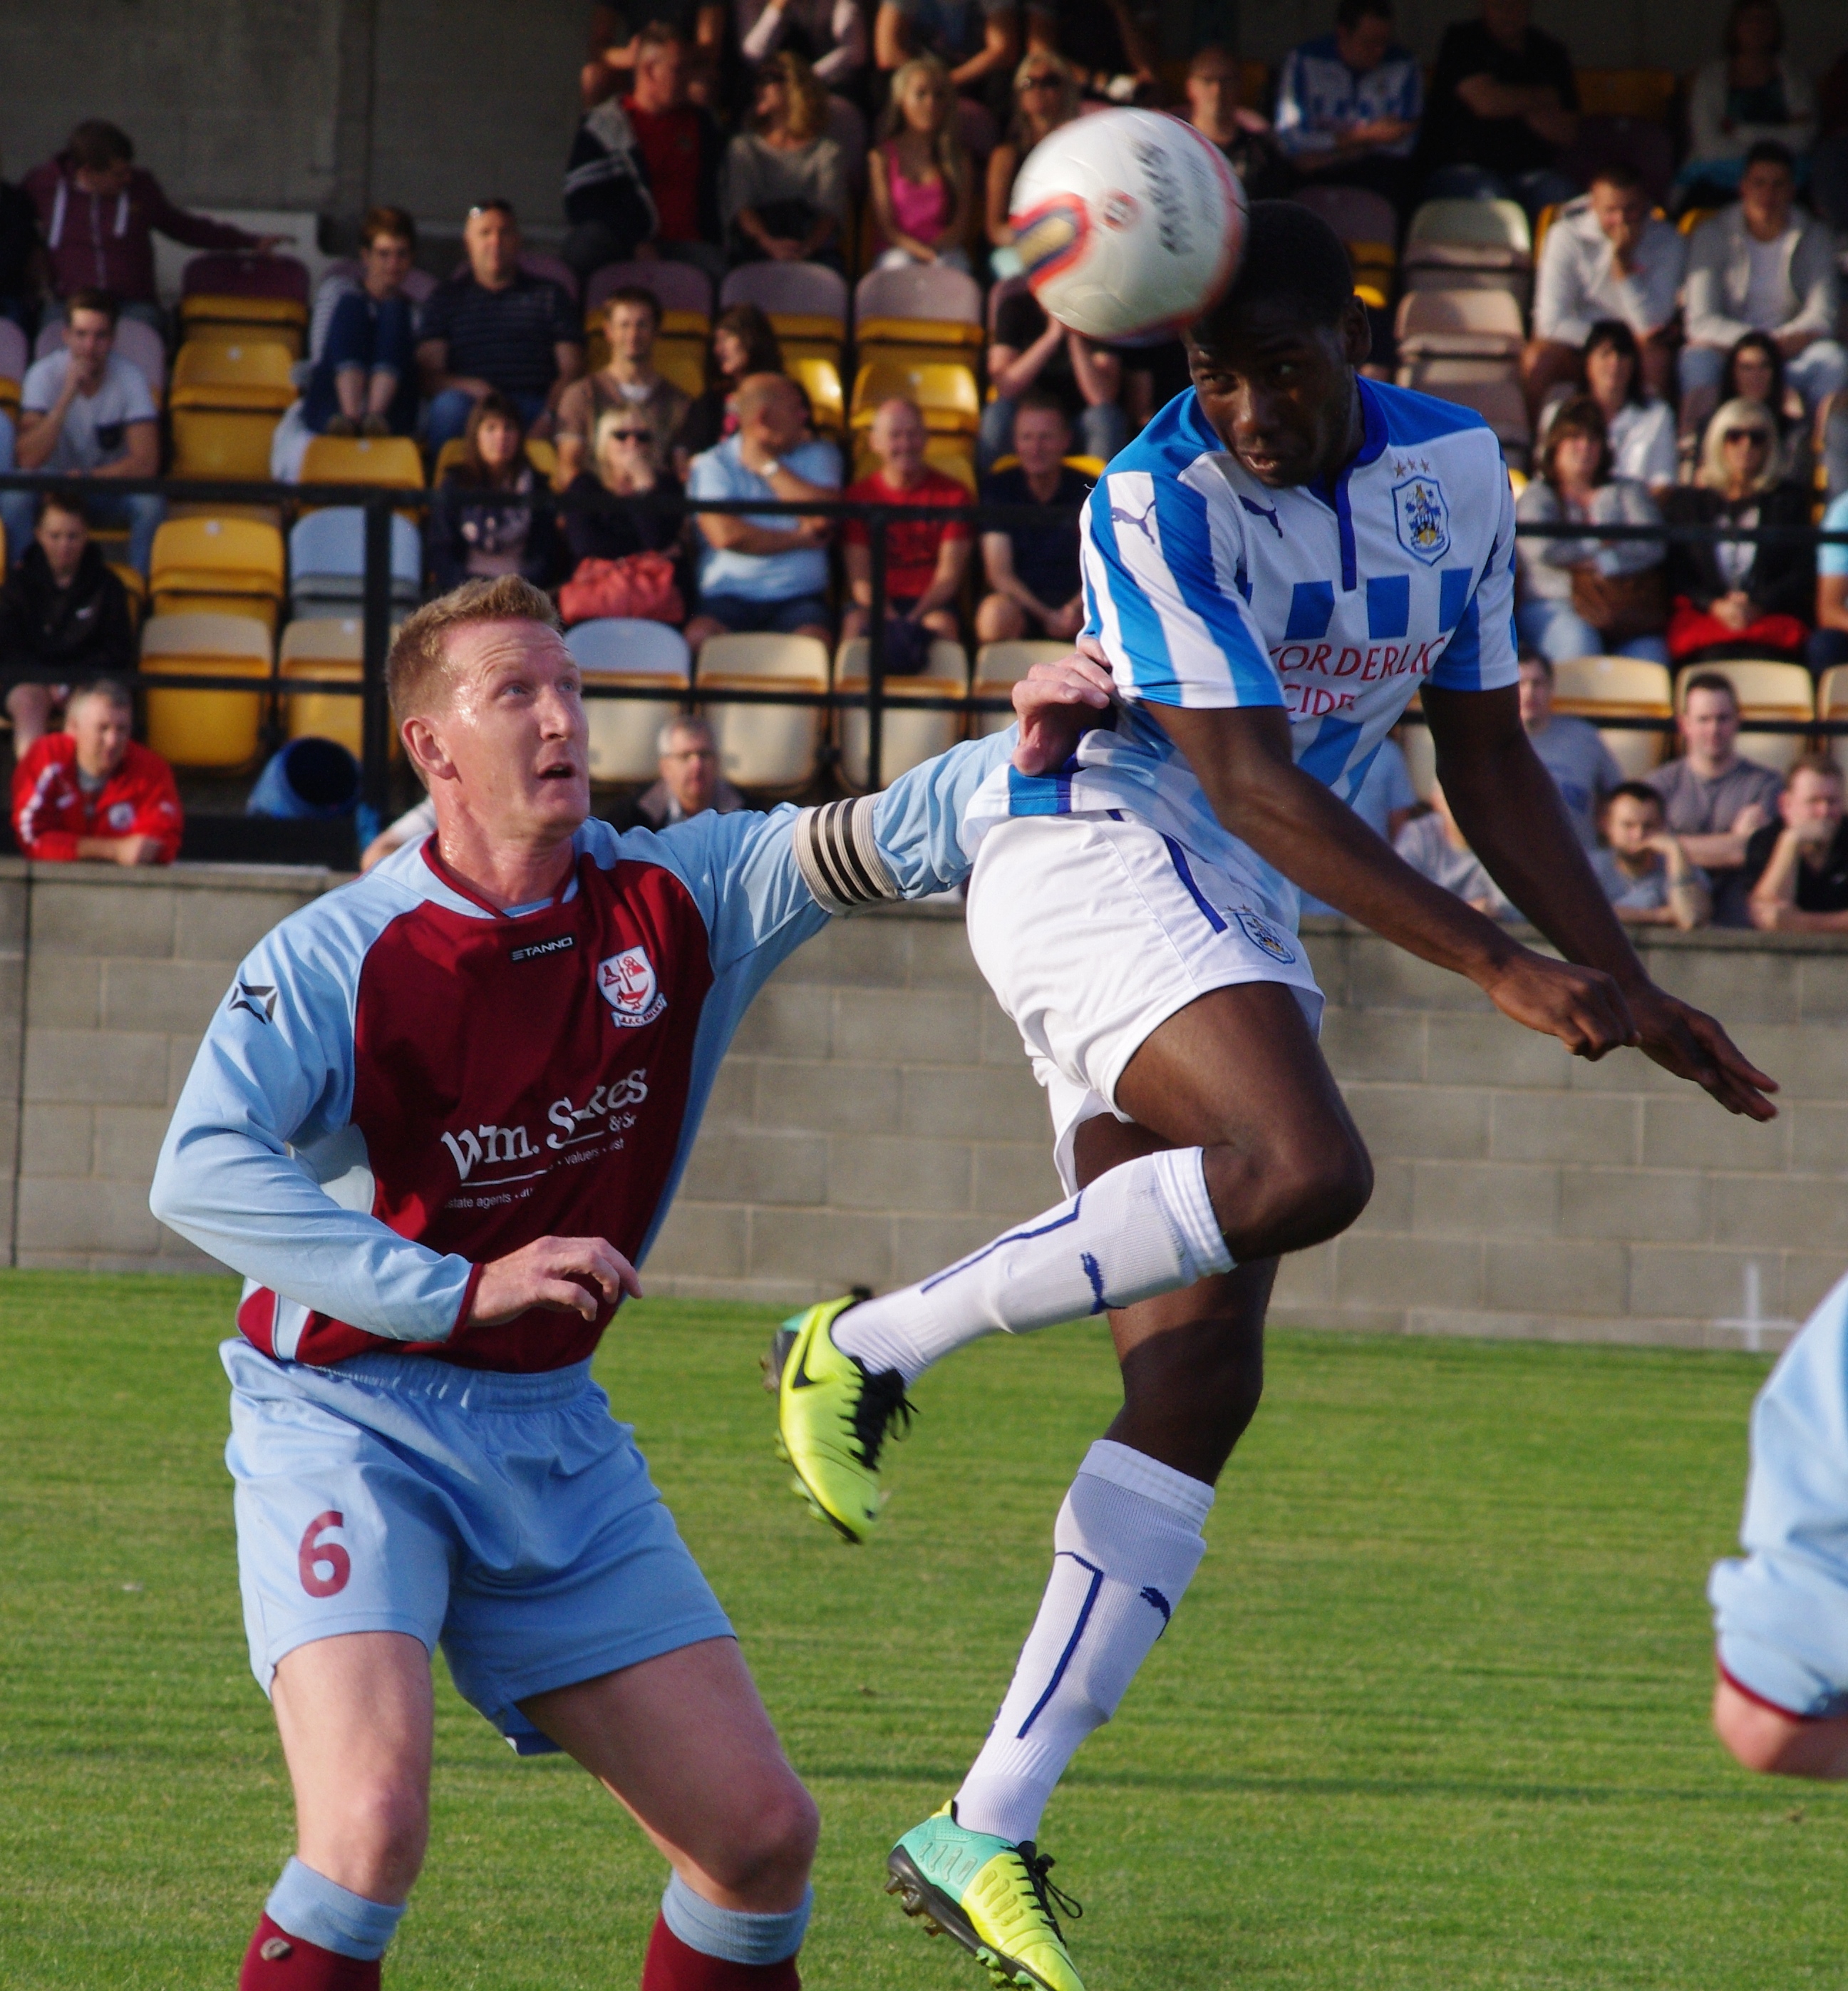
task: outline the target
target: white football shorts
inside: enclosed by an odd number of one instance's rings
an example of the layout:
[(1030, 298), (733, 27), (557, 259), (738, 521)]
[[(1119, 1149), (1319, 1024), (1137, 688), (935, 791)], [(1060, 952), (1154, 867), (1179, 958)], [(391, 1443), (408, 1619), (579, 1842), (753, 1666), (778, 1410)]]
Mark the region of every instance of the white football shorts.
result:
[(1015, 817), (995, 825), (983, 836), (969, 886), (967, 924), (973, 953), (988, 984), (1016, 1026), (1048, 1103), (1055, 1132), (1055, 1162), (1068, 1194), (1076, 1190), (1072, 1146), (1079, 1125), (1106, 1111), (1129, 1119), (1115, 1104), (1115, 1087), (1133, 1054), (1163, 1022), (1211, 989), (1256, 982), (1281, 983), (1293, 990), (1312, 1030), (1319, 1030), (1323, 999), (1298, 936), (1259, 902), (1252, 888), (1158, 830), (1130, 819), (1086, 815)]

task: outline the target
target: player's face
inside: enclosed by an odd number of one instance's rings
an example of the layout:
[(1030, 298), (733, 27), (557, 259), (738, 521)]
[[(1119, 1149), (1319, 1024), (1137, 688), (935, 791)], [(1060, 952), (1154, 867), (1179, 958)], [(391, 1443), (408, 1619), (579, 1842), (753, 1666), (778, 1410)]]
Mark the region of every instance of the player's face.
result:
[(537, 624), (511, 621), (464, 625), (448, 638), (450, 697), (446, 708), (430, 716), (426, 726), (464, 805), (489, 837), (542, 846), (570, 836), (589, 815), (588, 730), (578, 667), (558, 634)]
[(1225, 345), (1208, 352), (1189, 342), (1190, 362), (1202, 414), (1242, 467), (1262, 484), (1273, 488), (1297, 485), (1335, 473), (1357, 449), (1362, 435), (1353, 369), (1367, 359), (1371, 342), (1364, 308), (1353, 299), (1335, 326), (1307, 325), (1287, 300), (1259, 301), (1241, 312)]

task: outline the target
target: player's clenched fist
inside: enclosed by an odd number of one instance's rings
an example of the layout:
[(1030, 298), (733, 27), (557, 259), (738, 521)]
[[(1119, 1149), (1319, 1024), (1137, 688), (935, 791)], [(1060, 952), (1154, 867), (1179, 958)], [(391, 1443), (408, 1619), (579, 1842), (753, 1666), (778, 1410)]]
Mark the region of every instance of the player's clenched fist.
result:
[(595, 1321), (599, 1309), (597, 1294), (610, 1305), (617, 1305), (623, 1296), (640, 1297), (641, 1290), (637, 1272), (627, 1259), (602, 1238), (545, 1237), (484, 1266), (468, 1319), (470, 1325), (494, 1326), (514, 1319), (535, 1307), (576, 1312), (588, 1321)]
[(1498, 974), (1483, 985), (1502, 1013), (1531, 1029), (1558, 1037), (1573, 1054), (1595, 1061), (1617, 1048), (1638, 1042), (1637, 1027), (1615, 979), (1601, 971), (1557, 961), (1522, 948)]

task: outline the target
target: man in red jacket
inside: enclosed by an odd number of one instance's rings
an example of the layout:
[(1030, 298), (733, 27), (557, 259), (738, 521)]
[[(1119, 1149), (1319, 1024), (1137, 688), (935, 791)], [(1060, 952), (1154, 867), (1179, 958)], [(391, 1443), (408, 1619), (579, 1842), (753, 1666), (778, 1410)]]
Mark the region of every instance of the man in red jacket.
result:
[(37, 861), (99, 860), (131, 866), (171, 863), (178, 855), (183, 822), (173, 774), (160, 756), (131, 740), (132, 703), (126, 688), (114, 681), (100, 679), (77, 687), (68, 700), (66, 733), (46, 734), (36, 743), (15, 771), (12, 802), (14, 831), (22, 853)]

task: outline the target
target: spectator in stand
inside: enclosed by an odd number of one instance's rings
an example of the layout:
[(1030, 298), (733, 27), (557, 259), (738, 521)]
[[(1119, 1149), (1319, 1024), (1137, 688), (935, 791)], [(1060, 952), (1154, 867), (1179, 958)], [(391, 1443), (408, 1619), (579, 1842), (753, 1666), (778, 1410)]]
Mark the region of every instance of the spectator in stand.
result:
[[(1815, 628), (1806, 653), (1809, 666), (1816, 672), (1848, 662), (1848, 542), (1818, 545)], [(1824, 531), (1848, 533), (1848, 492), (1831, 502), (1822, 521)]]
[[(1021, 51), (1017, 0), (879, 0), (873, 22), (875, 64), (881, 71), (899, 72), (918, 56), (931, 56), (943, 66), (956, 93), (980, 99), (989, 99), (1015, 67)], [(891, 85), (895, 95), (899, 85), (895, 73)]]
[(1593, 329), (1613, 320), (1625, 325), (1641, 350), (1640, 386), (1654, 396), (1672, 390), (1676, 320), (1687, 258), (1687, 240), (1670, 222), (1652, 218), (1649, 196), (1635, 168), (1619, 162), (1599, 168), (1586, 197), (1569, 203), (1554, 220), (1542, 243), (1536, 278), (1532, 336), (1523, 355), (1522, 373), (1531, 407), (1537, 412), (1551, 387), (1572, 379)]
[(1596, 404), (1605, 421), (1612, 477), (1630, 479), (1644, 486), (1657, 502), (1675, 482), (1677, 455), (1675, 417), (1669, 405), (1645, 391), (1641, 352), (1629, 327), (1619, 320), (1602, 320), (1592, 327), (1581, 356), (1577, 394), (1560, 389), (1542, 411), (1539, 426), (1544, 434), (1558, 408), (1571, 400), (1587, 396)]
[(850, 98), (857, 94), (870, 53), (866, 19), (858, 0), (734, 0), (734, 20), (740, 53), (746, 64), (755, 67), (786, 46), (805, 57), (826, 89)]
[[(705, 546), (699, 561), (698, 611), (685, 632), (695, 651), (710, 636), (725, 632), (770, 631), (829, 638), (827, 543), (833, 526), (826, 519), (702, 513), (695, 520)], [(807, 400), (794, 383), (778, 373), (748, 376), (737, 390), (737, 433), (693, 460), (687, 482), (690, 499), (827, 500), (835, 498), (841, 485), (839, 456), (833, 445), (808, 434)]]
[(172, 863), (179, 853), (182, 812), (172, 771), (158, 754), (132, 740), (133, 700), (125, 685), (105, 679), (80, 684), (70, 696), (64, 732), (44, 734), (18, 762), (12, 781), (13, 826), (20, 850), (38, 862), (93, 860), (134, 866)]
[(1790, 153), (1781, 145), (1761, 141), (1747, 153), (1738, 201), (1699, 225), (1691, 237), (1684, 302), (1688, 342), (1680, 358), (1683, 393), (1718, 384), (1727, 349), (1751, 330), (1771, 333), (1785, 361), (1787, 376), (1811, 412), (1848, 380), (1848, 354), (1833, 336), (1839, 294), (1833, 239), (1824, 223), (1792, 215), (1795, 175)]
[(1519, 696), (1521, 719), (1533, 748), (1552, 778), (1581, 846), (1588, 852), (1597, 849), (1597, 820), (1602, 799), (1622, 783), (1622, 772), (1595, 727), (1581, 718), (1556, 715), (1554, 711), (1554, 667), (1545, 656), (1530, 652), (1521, 656), (1519, 665)]
[(1277, 145), (1306, 183), (1355, 185), (1378, 192), (1403, 213), (1412, 197), (1411, 164), (1422, 108), (1422, 78), (1416, 58), (1394, 39), (1391, 0), (1339, 0), (1334, 32), (1299, 45), (1286, 58), (1278, 87), (1275, 127)]
[(954, 95), (946, 69), (933, 56), (925, 56), (906, 62), (892, 77), (889, 100), (880, 124), (881, 141), (868, 156), (869, 192), (878, 235), (887, 246), (873, 265), (876, 268), (905, 267), (912, 263), (939, 264), (966, 272), (970, 266), (966, 247), (972, 175), (970, 160), (957, 134)]
[[(887, 669), (922, 669), (932, 635), (956, 640), (960, 634), (956, 607), (969, 563), (973, 532), (964, 519), (892, 521), (886, 530)], [(876, 410), (870, 440), (879, 468), (850, 486), (844, 495), (851, 502), (870, 505), (969, 505), (966, 488), (926, 462), (926, 431), (922, 414), (910, 401), (895, 396)], [(870, 528), (858, 519), (848, 522), (842, 537), (851, 601), (841, 629), (849, 640), (870, 634), (872, 597)]]
[(730, 257), (735, 264), (763, 260), (822, 263), (842, 271), (848, 203), (844, 164), (839, 144), (827, 133), (829, 99), (826, 90), (803, 56), (787, 49), (769, 59), (757, 73), (753, 129), (742, 131), (731, 140), (726, 157), (723, 204)]
[(1742, 870), (1750, 838), (1772, 820), (1782, 782), (1777, 771), (1741, 756), (1737, 749), (1741, 716), (1736, 694), (1727, 677), (1716, 672), (1698, 673), (1690, 679), (1682, 696), (1678, 729), (1683, 753), (1651, 773), (1648, 783), (1663, 799), (1666, 828), (1678, 838), (1690, 861), (1707, 873), (1714, 897), (1716, 924), (1734, 926), (1747, 924)]
[(568, 229), (559, 253), (583, 290), (594, 272), (608, 263), (631, 260), (659, 230), (660, 216), (637, 133), (622, 101), (610, 97), (586, 113), (579, 122), (568, 158), (564, 186), (564, 212)]
[(1128, 429), (1120, 400), (1124, 363), (1119, 354), (1058, 324), (1024, 288), (1004, 298), (995, 315), (993, 341), (987, 349), (987, 375), (994, 393), (980, 417), (980, 448), (985, 466), (1007, 451), (1020, 398), (1034, 386), (1057, 397), (1075, 424), (1084, 453), (1106, 461), (1125, 444)]
[(560, 487), (566, 486), (588, 466), (603, 417), (618, 411), (634, 414), (650, 432), (652, 465), (657, 475), (671, 470), (673, 444), (692, 406), (688, 396), (654, 369), (652, 357), (660, 322), (660, 304), (651, 291), (637, 286), (620, 288), (605, 299), (602, 311), (609, 356), (603, 368), (572, 382), (559, 399), (556, 427)]
[(1802, 398), (1787, 381), (1784, 358), (1776, 341), (1768, 334), (1756, 332), (1746, 333), (1730, 349), (1717, 388), (1700, 387), (1683, 396), (1680, 425), (1690, 458), (1697, 454), (1698, 441), (1714, 412), (1722, 402), (1740, 399), (1759, 403), (1770, 414), (1788, 471), (1806, 454), (1808, 426)]
[[(647, 0), (644, 25), (660, 21), (675, 29), (689, 53), (687, 90), (689, 100), (711, 109), (715, 100), (725, 40), (725, 9), (722, 0)], [(637, 67), (640, 38), (623, 12), (604, 0), (593, 0), (589, 57), (579, 77), (583, 107), (588, 111), (623, 92)]]
[(0, 315), (17, 325), (30, 337), (37, 327), (40, 301), (47, 288), (50, 267), (40, 234), (36, 208), (25, 189), (0, 178)]
[(1757, 830), (1748, 843), (1744, 868), (1750, 924), (1761, 931), (1848, 933), (1848, 834), (1844, 833), (1843, 779), (1840, 768), (1826, 755), (1809, 754), (1793, 763), (1778, 800), (1778, 821)]
[(1295, 182), (1293, 170), (1283, 163), (1269, 120), (1239, 103), (1238, 62), (1224, 46), (1213, 43), (1199, 49), (1191, 60), (1185, 83), (1185, 118), (1220, 148), (1239, 175), (1249, 199), (1284, 197)]
[[(117, 300), (104, 291), (76, 291), (66, 299), (63, 349), (33, 363), (24, 378), (15, 454), (19, 468), (83, 478), (91, 485), (84, 498), (92, 524), (128, 528), (130, 563), (145, 575), (155, 533), (164, 515), (164, 502), (158, 494), (111, 494), (107, 485), (114, 479), (154, 478), (159, 469), (157, 413), (148, 382), (141, 370), (114, 352)], [(0, 519), (5, 522), (9, 544), (23, 545), (30, 535), (35, 507), (31, 492), (0, 493)]]
[(733, 436), (738, 429), (736, 396), (743, 380), (755, 376), (783, 373), (780, 349), (766, 315), (756, 305), (738, 305), (725, 309), (714, 325), (706, 353), (706, 390), (691, 405), (674, 443), (678, 475), (685, 482), (691, 459)]
[(134, 165), (133, 142), (117, 127), (101, 120), (87, 120), (74, 128), (64, 151), (29, 172), (23, 185), (35, 207), (50, 260), (53, 291), (66, 303), (76, 292), (110, 291), (126, 313), (165, 328), (155, 289), (153, 236), (156, 232), (198, 250), (268, 252), (285, 238), (257, 234), (175, 208), (150, 172)]
[(1796, 159), (1803, 159), (1816, 139), (1816, 98), (1807, 77), (1784, 55), (1785, 26), (1777, 0), (1734, 0), (1724, 31), (1724, 56), (1704, 65), (1695, 74), (1687, 103), (1689, 151), (1676, 179), (1680, 208), (1720, 206), (1737, 196), (1748, 154), (1762, 141), (1775, 142)]
[(1091, 490), (1090, 482), (1062, 461), (1071, 447), (1071, 428), (1063, 405), (1055, 396), (1033, 387), (1016, 402), (1012, 437), (1017, 465), (990, 474), (981, 488), (983, 505), (1039, 505), (1066, 514), (1041, 525), (983, 529), (980, 550), (989, 592), (978, 606), (974, 630), (979, 643), (1031, 638), (1070, 642), (1085, 622), (1076, 513)]
[(646, 168), (659, 224), (651, 246), (655, 255), (700, 268), (716, 284), (725, 267), (719, 207), (719, 185), (725, 143), (710, 111), (689, 100), (688, 90), (688, 46), (678, 31), (654, 21), (637, 37), (633, 91), (623, 103)]
[[(1815, 569), (1812, 546), (1802, 540), (1722, 539), (1671, 544), (1668, 561), (1668, 590), (1672, 605), (1667, 634), (1670, 655), (1676, 664), (1731, 658), (1802, 657), (1810, 635), (1806, 620), (1813, 605)], [(1810, 501), (1802, 488), (1780, 478), (1782, 454), (1769, 413), (1756, 402), (1735, 400), (1722, 405), (1707, 424), (1697, 485), (1672, 489), (1663, 502), (1663, 515), (1671, 524), (1803, 528), (1809, 524)]]
[(468, 419), (464, 457), (444, 474), (433, 499), (428, 553), (437, 590), (444, 593), (470, 578), (491, 578), (516, 573), (542, 588), (553, 584), (559, 557), (554, 507), (549, 493), (525, 454), (525, 434), (518, 410), (508, 397), (491, 390), (474, 404)]
[(335, 303), (302, 399), (284, 414), (271, 442), (271, 472), (278, 481), (297, 482), (309, 441), (316, 435), (413, 435), (419, 409), (414, 308), (403, 287), (415, 261), (416, 229), (412, 216), (399, 207), (375, 206), (365, 216), (361, 230), (361, 284), (345, 291)]
[(1161, 44), (1160, 7), (1134, 4), (1134, 0), (1027, 0), (1025, 22), (1028, 53), (1055, 54), (1063, 58), (1083, 96), (1089, 100), (1123, 104), (1150, 101), (1159, 87), (1158, 68)]
[[(1523, 536), (1516, 545), (1520, 594), (1515, 621), (1521, 639), (1554, 663), (1590, 655), (1622, 655), (1666, 662), (1669, 655), (1663, 633), (1668, 617), (1660, 542)], [(1516, 505), (1517, 520), (1529, 524), (1642, 526), (1659, 524), (1662, 516), (1642, 484), (1611, 475), (1605, 420), (1595, 400), (1585, 396), (1568, 403), (1555, 415), (1542, 444), (1538, 469)]]
[[(601, 490), (620, 496), (639, 496), (677, 488), (656, 460), (659, 440), (645, 406), (622, 403), (602, 410), (596, 418), (590, 468), (578, 470), (567, 486), (567, 494), (585, 499)], [(566, 508), (562, 516), (572, 570), (585, 560), (617, 560), (640, 552), (672, 552), (679, 536), (681, 516), (678, 508), (658, 507), (596, 508), (582, 505)]]
[(1671, 925), (1687, 931), (1708, 924), (1713, 913), (1710, 894), (1699, 868), (1691, 863), (1680, 841), (1666, 829), (1663, 800), (1655, 789), (1642, 782), (1622, 782), (1605, 799), (1601, 819), (1605, 843), (1592, 853), (1593, 869), (1618, 917), (1626, 924)]
[(1429, 173), (1424, 197), (1514, 198), (1534, 216), (1545, 206), (1570, 201), (1581, 189), (1558, 168), (1561, 155), (1577, 135), (1578, 97), (1571, 59), (1564, 46), (1530, 26), (1529, 0), (1483, 0), (1479, 19), (1453, 23), (1444, 32), (1431, 83), (1419, 150), (1419, 169)]
[(416, 355), (428, 402), (426, 435), (433, 452), (467, 430), (474, 405), (491, 391), (511, 401), (529, 433), (549, 436), (562, 393), (583, 370), (583, 335), (576, 307), (560, 285), (519, 268), (520, 233), (511, 204), (496, 198), (470, 209), (463, 234), (470, 267), (437, 287), (423, 308)]
[[(1381, 740), (1349, 806), (1383, 841), (1393, 844), (1417, 812), (1418, 798), (1405, 756), (1396, 739), (1390, 735)], [(1305, 892), (1300, 896), (1300, 910), (1303, 914), (1343, 917), (1335, 907)]]
[(1013, 185), (1021, 162), (1042, 138), (1079, 115), (1079, 95), (1076, 80), (1067, 64), (1056, 53), (1031, 50), (1017, 70), (1014, 83), (1014, 111), (1004, 138), (988, 159), (984, 222), (990, 247), (990, 271), (997, 281), (1020, 275), (1022, 268), (1009, 217)]
[(81, 503), (66, 495), (49, 492), (39, 498), (34, 537), (0, 589), (0, 683), (5, 683), (5, 709), (12, 721), (15, 761), (21, 760), (49, 728), (53, 710), (63, 695), (60, 683), (36, 674), (59, 672), (63, 682), (133, 672), (136, 666), (135, 631), (125, 589), (93, 540)]
[(658, 778), (636, 798), (632, 810), (633, 821), (620, 825), (661, 830), (710, 811), (722, 815), (747, 806), (742, 795), (721, 774), (717, 742), (708, 721), (695, 715), (681, 715), (664, 724), (657, 737)]
[(1468, 844), (1454, 818), (1439, 783), (1433, 780), (1429, 793), (1430, 813), (1407, 820), (1394, 842), (1394, 852), (1417, 873), (1469, 904), (1477, 911), (1492, 919), (1519, 917)]

